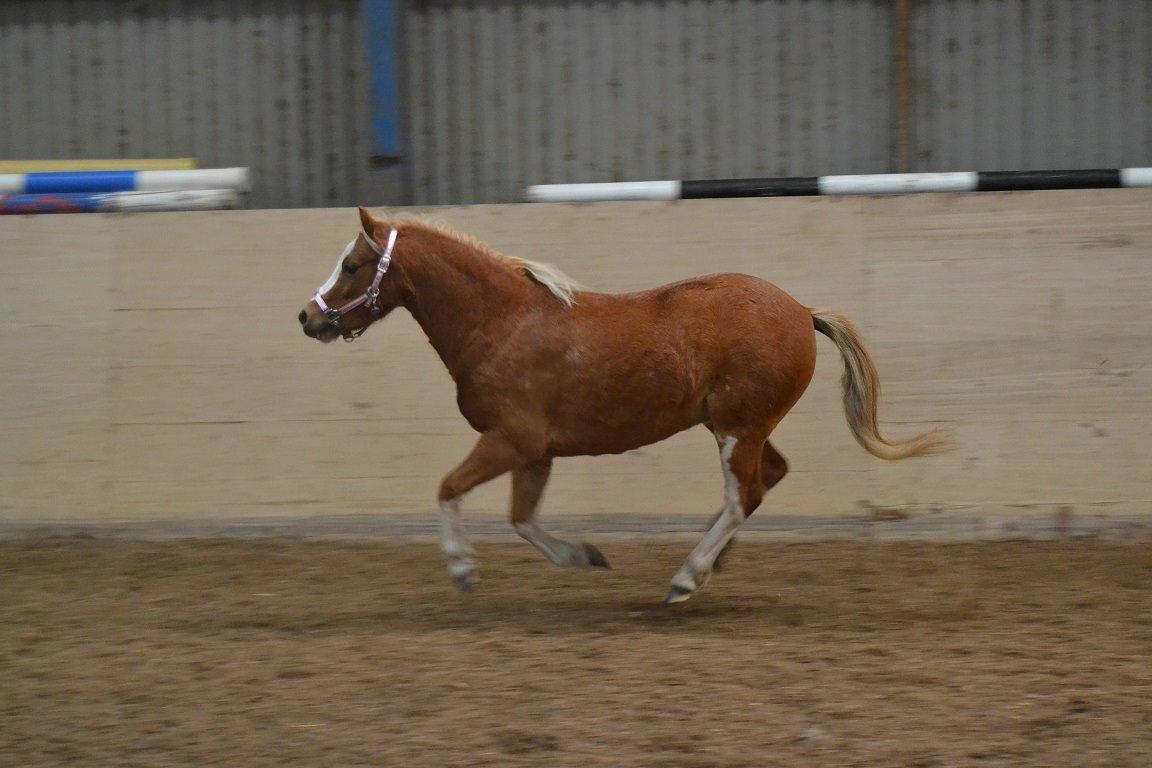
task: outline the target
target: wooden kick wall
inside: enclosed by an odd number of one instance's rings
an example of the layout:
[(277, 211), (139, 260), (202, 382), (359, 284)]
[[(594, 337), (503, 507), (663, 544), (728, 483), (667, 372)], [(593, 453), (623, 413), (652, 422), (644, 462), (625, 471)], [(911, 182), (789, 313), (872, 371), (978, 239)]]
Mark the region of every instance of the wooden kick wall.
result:
[[(742, 271), (771, 279), (807, 304), (841, 308), (862, 324), (886, 389), (880, 417), (892, 437), (937, 425), (953, 428), (959, 449), (941, 457), (888, 464), (864, 454), (848, 433), (839, 402), (840, 362), (830, 342), (821, 338), (817, 379), (774, 438), (794, 469), (758, 515), (825, 518), (906, 516), (966, 525), (1007, 518), (1069, 514), (1120, 526), (1146, 524), (1152, 516), (1152, 190), (1104, 190), (883, 198), (700, 201), (552, 206), (511, 205), (436, 209), (434, 217), (509, 253), (553, 262), (596, 289), (620, 292), (714, 271)], [(358, 226), (354, 209), (169, 214), (10, 217), (0, 220), (0, 355), (4, 369), (0, 414), (0, 521), (6, 524), (405, 517), (432, 520), (437, 479), (465, 454), (474, 437), (456, 410), (451, 382), (410, 317), (398, 312), (355, 344), (320, 345), (302, 336), (294, 317)], [(722, 485), (713, 441), (699, 428), (629, 455), (558, 461), (545, 503), (546, 517), (653, 516), (702, 520), (718, 507)], [(467, 519), (502, 517), (509, 486), (504, 478), (475, 493), (464, 505)]]

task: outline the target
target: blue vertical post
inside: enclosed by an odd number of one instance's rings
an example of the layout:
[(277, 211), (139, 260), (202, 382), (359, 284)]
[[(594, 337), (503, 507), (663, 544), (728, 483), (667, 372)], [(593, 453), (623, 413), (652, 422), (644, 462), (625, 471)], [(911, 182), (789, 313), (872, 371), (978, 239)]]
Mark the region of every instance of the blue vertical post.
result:
[(395, 160), (401, 157), (400, 114), (397, 59), (398, 27), (400, 21), (395, 0), (362, 0), (361, 4), (365, 41), (365, 48), (371, 73), (372, 99), (371, 117), (373, 154), (378, 158)]

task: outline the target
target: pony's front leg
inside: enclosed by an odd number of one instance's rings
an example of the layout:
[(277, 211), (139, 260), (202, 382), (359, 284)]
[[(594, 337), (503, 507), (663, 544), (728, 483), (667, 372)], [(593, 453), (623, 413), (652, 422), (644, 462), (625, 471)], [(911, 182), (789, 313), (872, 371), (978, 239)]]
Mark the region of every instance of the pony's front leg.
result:
[(535, 521), (541, 497), (549, 478), (552, 458), (544, 458), (521, 467), (513, 471), (512, 496), (510, 515), (512, 524), (519, 535), (535, 547), (554, 564), (563, 567), (593, 568), (610, 569), (606, 559), (596, 547), (587, 543), (576, 545), (549, 535)]
[(498, 434), (491, 431), (483, 435), (465, 460), (443, 479), (438, 496), (441, 525), (441, 549), (447, 561), (450, 574), (459, 588), (464, 591), (470, 590), (477, 580), (474, 552), (464, 532), (459, 513), (461, 499), (468, 491), (506, 472), (524, 465), (526, 461), (517, 447)]

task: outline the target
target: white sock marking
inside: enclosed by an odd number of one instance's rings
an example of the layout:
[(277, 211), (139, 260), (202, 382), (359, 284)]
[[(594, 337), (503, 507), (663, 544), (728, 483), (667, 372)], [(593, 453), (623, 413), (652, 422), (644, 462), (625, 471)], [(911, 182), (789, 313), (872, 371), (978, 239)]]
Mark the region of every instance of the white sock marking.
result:
[(742, 523), (744, 518), (741, 507), (739, 482), (731, 468), (730, 462), (737, 441), (734, 436), (716, 436), (720, 450), (722, 468), (725, 480), (725, 504), (722, 512), (675, 576), (672, 583), (691, 592), (701, 587), (711, 574), (716, 559)]
[(587, 554), (583, 548), (554, 537), (545, 532), (534, 522), (523, 522), (515, 524), (515, 529), (519, 535), (534, 546), (554, 564), (560, 566), (587, 566)]
[(448, 562), (449, 572), (455, 577), (466, 576), (475, 570), (474, 552), (464, 533), (459, 513), (460, 498), (440, 502), (441, 538), (441, 549)]

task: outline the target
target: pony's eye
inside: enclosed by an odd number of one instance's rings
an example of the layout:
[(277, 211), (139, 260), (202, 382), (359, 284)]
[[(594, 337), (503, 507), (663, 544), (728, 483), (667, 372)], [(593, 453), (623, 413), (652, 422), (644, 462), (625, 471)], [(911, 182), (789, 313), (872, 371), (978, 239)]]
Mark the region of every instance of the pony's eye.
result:
[(344, 272), (350, 275), (354, 274), (357, 270), (358, 266), (354, 264), (349, 262), (345, 262), (343, 269)]

